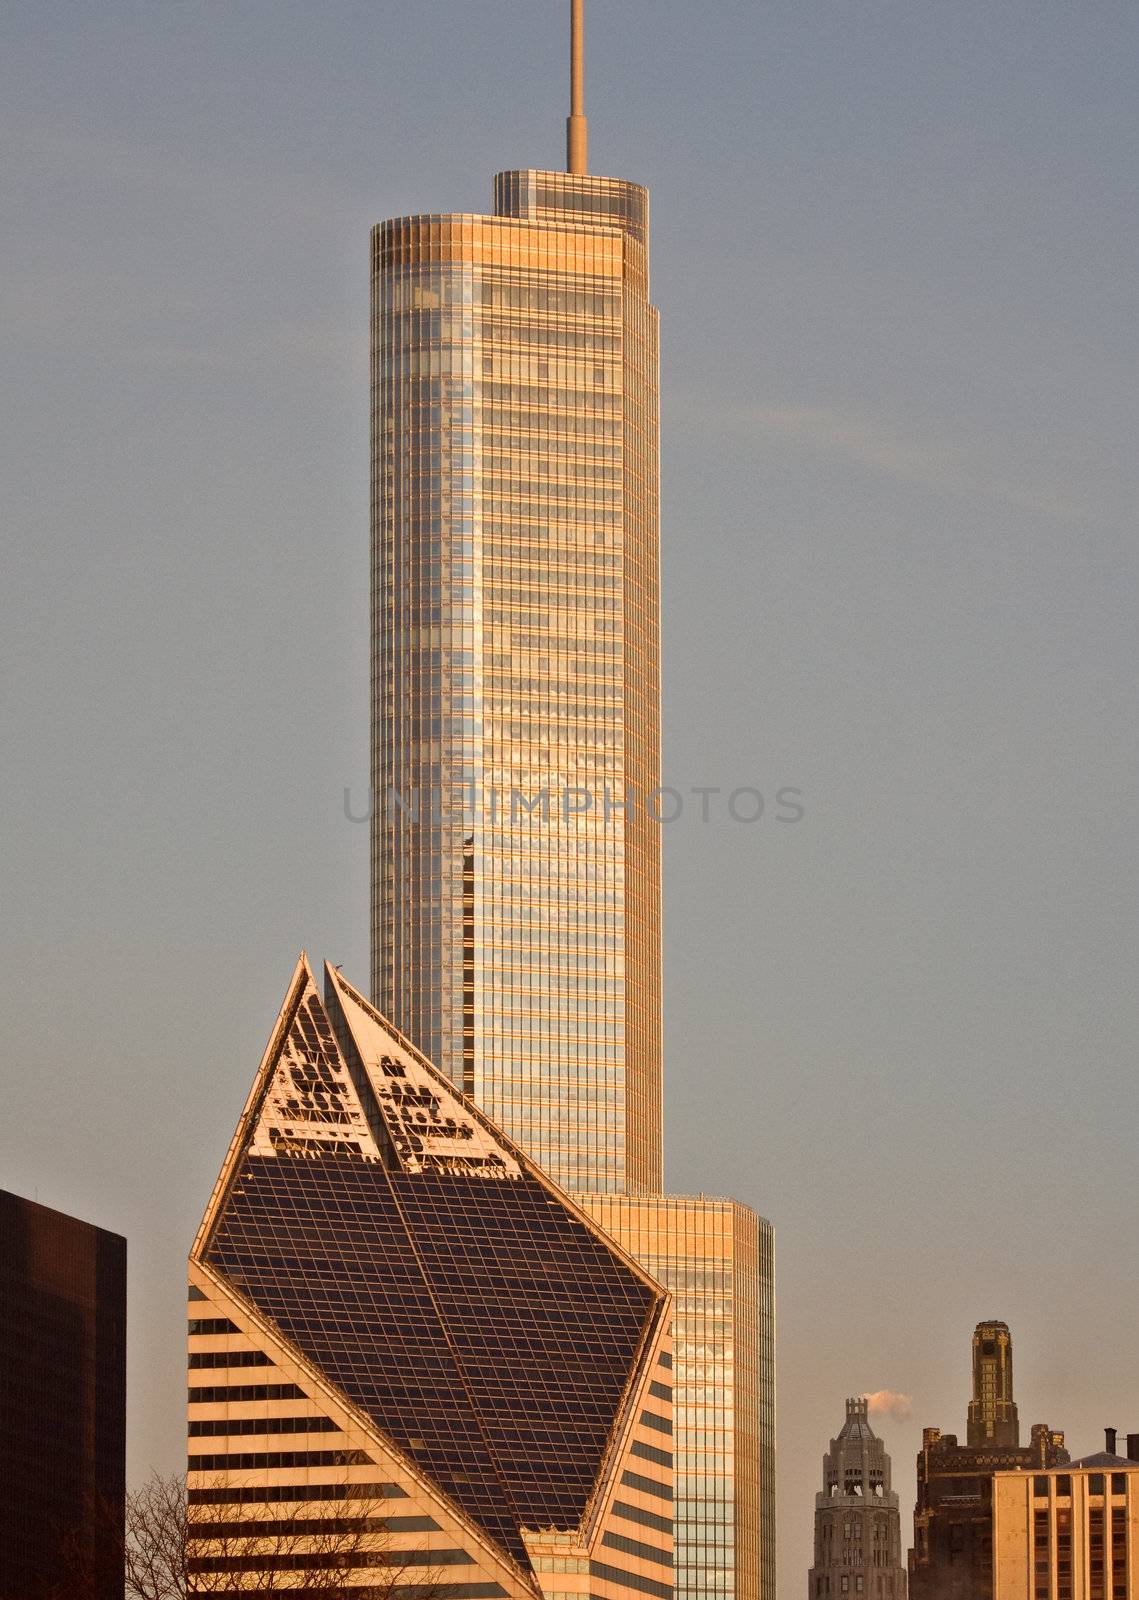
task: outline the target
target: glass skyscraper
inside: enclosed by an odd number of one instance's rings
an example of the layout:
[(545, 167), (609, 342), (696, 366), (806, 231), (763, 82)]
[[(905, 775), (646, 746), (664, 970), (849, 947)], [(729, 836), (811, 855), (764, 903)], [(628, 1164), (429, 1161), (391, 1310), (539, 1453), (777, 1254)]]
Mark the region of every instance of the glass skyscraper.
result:
[(662, 1147), (659, 644), (658, 320), (649, 298), (649, 204), (641, 185), (588, 174), (581, 94), (580, 0), (574, 0), (573, 98), (566, 172), (522, 170), (497, 175), (492, 215), (422, 214), (382, 222), (372, 235), (373, 1000), (384, 1014), (675, 1293), (678, 1600), (772, 1600), (774, 1593), (774, 1387), (771, 1235), (769, 1225), (735, 1202), (664, 1197)]
[(374, 993), (378, 1005), (568, 1189), (652, 1192), (662, 1185), (659, 829), (647, 811), (659, 771), (657, 444), (657, 315), (648, 300), (648, 194), (637, 185), (563, 172), (500, 173), (493, 217), (423, 215), (383, 223), (374, 232)]
[(772, 1225), (738, 1202), (704, 1197), (662, 1195), (647, 1197), (601, 1195), (575, 1197), (673, 1296), (673, 1352), (676, 1600), (775, 1600), (775, 1507), (774, 1270)]

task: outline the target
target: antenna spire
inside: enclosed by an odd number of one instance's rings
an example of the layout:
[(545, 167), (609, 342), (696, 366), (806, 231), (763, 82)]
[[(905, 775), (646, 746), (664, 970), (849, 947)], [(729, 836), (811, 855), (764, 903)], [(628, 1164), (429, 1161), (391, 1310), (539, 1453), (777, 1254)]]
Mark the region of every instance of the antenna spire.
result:
[(588, 170), (588, 123), (584, 113), (583, 63), (584, 49), (583, 0), (571, 0), (571, 113), (567, 121), (567, 171), (572, 174), (586, 174)]

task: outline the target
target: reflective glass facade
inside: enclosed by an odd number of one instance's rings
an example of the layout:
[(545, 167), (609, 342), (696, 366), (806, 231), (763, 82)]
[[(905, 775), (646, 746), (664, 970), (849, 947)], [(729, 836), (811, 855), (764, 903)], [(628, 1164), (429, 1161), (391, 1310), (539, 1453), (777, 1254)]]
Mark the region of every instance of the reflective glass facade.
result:
[(678, 1413), (678, 1596), (767, 1600), (774, 1595), (774, 1326), (771, 1228), (744, 1206), (662, 1197), (660, 829), (650, 803), (660, 779), (657, 315), (648, 298), (648, 193), (634, 184), (577, 173), (512, 171), (495, 178), (494, 216), (426, 215), (394, 219), (374, 229), (372, 262), (373, 994), (379, 1008), (676, 1294), (685, 1401)]
[(676, 1600), (771, 1600), (775, 1593), (774, 1253), (771, 1225), (746, 1207), (729, 1200), (671, 1196), (646, 1197), (578, 1196), (579, 1202), (662, 1283), (673, 1291)]
[(659, 781), (657, 316), (648, 299), (648, 193), (634, 184), (576, 174), (526, 171), (497, 176), (494, 216), (422, 215), (382, 223), (373, 233), (373, 994), (381, 1010), (565, 1187), (601, 1192), (661, 1189), (660, 834), (645, 805)]

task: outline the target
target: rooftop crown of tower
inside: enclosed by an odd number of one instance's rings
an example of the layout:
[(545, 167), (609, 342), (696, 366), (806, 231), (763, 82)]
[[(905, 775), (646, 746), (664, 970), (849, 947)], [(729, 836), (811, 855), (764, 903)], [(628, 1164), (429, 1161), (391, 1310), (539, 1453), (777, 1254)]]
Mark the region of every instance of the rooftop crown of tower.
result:
[(977, 1324), (972, 1341), (972, 1397), (968, 1406), (967, 1443), (974, 1448), (993, 1446), (1016, 1449), (1019, 1445), (1019, 1418), (1013, 1395), (1012, 1339), (1008, 1325), (1004, 1321), (986, 1320)]
[(873, 1566), (878, 1588), (864, 1591), (885, 1600), (904, 1600), (906, 1585), (902, 1569), (898, 1494), (891, 1489), (891, 1459), (869, 1423), (869, 1402), (864, 1396), (846, 1399), (844, 1424), (823, 1459), (823, 1489), (815, 1496), (815, 1550), (809, 1585), (810, 1598), (849, 1592), (839, 1586), (845, 1576), (854, 1590), (851, 1568)]

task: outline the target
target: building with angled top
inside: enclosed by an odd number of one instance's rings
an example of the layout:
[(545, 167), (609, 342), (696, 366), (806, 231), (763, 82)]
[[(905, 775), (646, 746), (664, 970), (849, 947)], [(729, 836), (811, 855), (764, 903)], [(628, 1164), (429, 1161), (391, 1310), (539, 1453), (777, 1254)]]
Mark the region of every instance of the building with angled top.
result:
[(571, 101), (565, 171), (522, 169), (497, 174), (490, 213), (421, 213), (382, 221), (372, 234), (372, 999), (384, 1015), (676, 1295), (677, 1600), (772, 1600), (775, 1592), (774, 1249), (770, 1224), (736, 1201), (664, 1194), (660, 807), (654, 798), (661, 783), (658, 315), (650, 296), (649, 194), (641, 184), (588, 171), (581, 0), (571, 0)]
[(917, 1460), (917, 1490), (914, 1514), (914, 1543), (909, 1554), (910, 1600), (989, 1600), (994, 1588), (993, 1497), (995, 1474), (1012, 1471), (1038, 1473), (1068, 1462), (1063, 1435), (1044, 1424), (1032, 1425), (1029, 1443), (1022, 1447), (1012, 1385), (1012, 1343), (1008, 1325), (988, 1320), (977, 1325), (972, 1346), (973, 1391), (968, 1411), (967, 1444), (959, 1445), (957, 1437), (935, 1428), (923, 1428), (922, 1448)]
[(999, 1472), (993, 1479), (994, 1600), (1132, 1600), (1139, 1587), (1139, 1434), (1128, 1434), (1126, 1456), (1117, 1453), (1117, 1429), (1108, 1428), (1105, 1450), (1040, 1472)]
[(823, 1459), (823, 1487), (815, 1499), (814, 1558), (808, 1585), (809, 1600), (827, 1600), (831, 1597), (865, 1596), (867, 1600), (906, 1600), (906, 1575), (902, 1565), (899, 1499), (891, 1485), (891, 1459), (870, 1424), (866, 1398), (847, 1399), (845, 1422)]
[(405, 1600), (672, 1598), (671, 1297), (336, 972), (326, 967), (324, 1000), (302, 955), (191, 1252), (189, 1299), (189, 1569), (196, 1589), (264, 1586), (266, 1574), (337, 1574), (340, 1591)]

